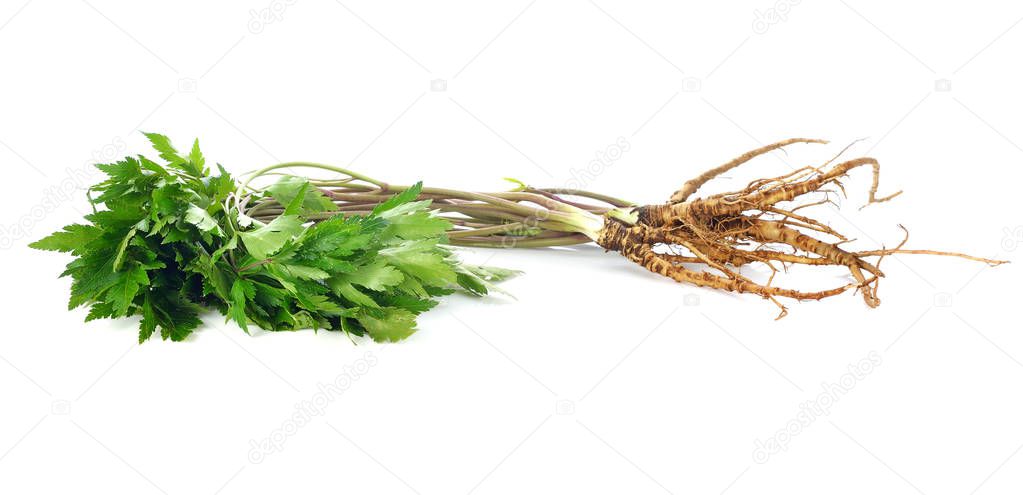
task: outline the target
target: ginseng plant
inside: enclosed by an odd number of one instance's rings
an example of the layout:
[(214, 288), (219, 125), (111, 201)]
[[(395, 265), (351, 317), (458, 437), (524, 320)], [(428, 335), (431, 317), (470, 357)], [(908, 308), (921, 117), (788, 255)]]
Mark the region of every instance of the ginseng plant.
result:
[[(755, 180), (739, 191), (693, 197), (705, 183), (761, 155), (796, 143), (827, 144), (827, 140), (792, 138), (755, 149), (689, 180), (663, 204), (641, 206), (625, 200), (578, 189), (532, 187), (517, 181), (514, 190), (484, 193), (423, 186), (418, 199), (431, 200), (430, 209), (451, 223), (446, 242), (460, 246), (507, 248), (533, 248), (593, 243), (621, 255), (651, 271), (680, 282), (727, 291), (756, 294), (778, 305), (780, 319), (788, 312), (778, 299), (819, 300), (852, 290), (860, 292), (868, 307), (879, 306), (878, 285), (884, 274), (879, 267), (884, 256), (899, 254), (920, 254), (957, 257), (997, 265), (1005, 262), (958, 253), (904, 248), (909, 234), (895, 247), (860, 251), (846, 250), (841, 246), (851, 240), (825, 223), (808, 215), (809, 210), (832, 202), (832, 195), (846, 192), (842, 181), (852, 170), (869, 166), (873, 175), (866, 205), (889, 201), (902, 191), (879, 197), (879, 162), (867, 157), (840, 161), (845, 149), (820, 166), (803, 166), (783, 175)], [(257, 178), (282, 174), (284, 170), (310, 168), (339, 175), (333, 179), (310, 179), (310, 183), (337, 205), (336, 210), (313, 215), (311, 221), (323, 220), (338, 215), (363, 216), (394, 194), (408, 190), (411, 186), (395, 185), (343, 168), (311, 162), (289, 162), (263, 168), (249, 176), (244, 188), (258, 195), (260, 190), (252, 185)], [(787, 272), (790, 265), (837, 266), (849, 270), (850, 282), (823, 290), (804, 290), (773, 285), (778, 272)], [(273, 221), (287, 208), (271, 196), (264, 196), (244, 207), (245, 214), (259, 221)], [(741, 272), (742, 266), (764, 265), (771, 271), (766, 281), (756, 281)]]

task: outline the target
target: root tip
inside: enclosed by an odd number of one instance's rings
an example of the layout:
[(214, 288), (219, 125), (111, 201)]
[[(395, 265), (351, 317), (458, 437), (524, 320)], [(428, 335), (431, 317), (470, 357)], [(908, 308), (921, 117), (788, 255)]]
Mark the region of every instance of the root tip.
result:
[(780, 320), (788, 315), (788, 311), (786, 307), (782, 306), (781, 311), (775, 319), (775, 321), (776, 321)]

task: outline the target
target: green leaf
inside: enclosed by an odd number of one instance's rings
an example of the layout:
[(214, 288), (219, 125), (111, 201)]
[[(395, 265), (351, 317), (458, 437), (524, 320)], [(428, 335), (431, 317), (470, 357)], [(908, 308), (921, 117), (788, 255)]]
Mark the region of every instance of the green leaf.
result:
[(406, 253), (399, 256), (387, 256), (388, 261), (404, 272), (415, 277), (423, 284), (442, 287), (456, 283), (457, 276), (452, 266), (448, 263), (443, 255), (433, 251), (427, 252), (416, 252)]
[(431, 204), (431, 200), (424, 200), (420, 201), (409, 201), (398, 204), (384, 211), (379, 213), (379, 217), (392, 221), (396, 220), (400, 220), (400, 217), (413, 213), (426, 212)]
[(152, 143), (154, 149), (158, 152), (160, 157), (167, 161), (169, 167), (182, 171), (194, 178), (200, 178), (208, 174), (204, 166), (205, 161), (198, 146), (198, 141), (196, 138), (190, 153), (187, 157), (180, 154), (174, 147), (167, 136), (155, 133), (143, 133)]
[(107, 187), (119, 185), (130, 186), (130, 183), (141, 177), (141, 169), (140, 162), (136, 159), (132, 157), (128, 157), (115, 163), (105, 164), (97, 164), (96, 167), (108, 175), (110, 182)]
[(305, 295), (299, 298), (299, 305), (308, 310), (324, 316), (334, 316), (339, 315), (343, 312), (340, 306), (331, 300), (328, 296), (319, 294)]
[(429, 299), (429, 296), (422, 298), (407, 294), (390, 294), (381, 298), (381, 305), (396, 307), (405, 309), (417, 314), (427, 311), (435, 306), (439, 303), (433, 299)]
[(231, 297), (231, 301), (229, 313), (229, 317), (235, 321), (240, 327), (248, 333), (246, 312), (245, 310), (247, 301), (255, 297), (255, 289), (252, 284), (242, 278), (237, 278), (232, 285), (230, 293)]
[(157, 188), (151, 193), (152, 200), (152, 204), (154, 212), (160, 215), (175, 215), (180, 213), (188, 202), (189, 196), (182, 184), (175, 183), (171, 183), (161, 187)]
[(136, 224), (147, 216), (145, 211), (141, 210), (139, 205), (126, 203), (117, 205), (114, 209), (99, 211), (89, 214), (85, 218), (98, 227), (106, 231), (112, 232), (125, 231), (135, 226)]
[(169, 178), (170, 174), (165, 168), (143, 156), (139, 155), (138, 159), (140, 164), (141, 168), (148, 170), (164, 178)]
[(473, 294), (481, 296), (486, 295), (488, 292), (487, 286), (478, 278), (466, 273), (458, 273), (456, 280), (459, 286)]
[(44, 238), (29, 244), (31, 248), (42, 250), (79, 253), (87, 249), (87, 245), (102, 234), (102, 230), (91, 225), (72, 224), (64, 227), (62, 231), (56, 232)]
[(202, 322), (199, 318), (196, 306), (179, 295), (167, 295), (154, 302), (153, 308), (159, 322), (161, 330), (161, 337), (165, 340), (182, 341)]
[(438, 304), (437, 300), (426, 298), (419, 298), (406, 294), (393, 294), (381, 298), (381, 306), (392, 306), (398, 308), (402, 308), (417, 314), (428, 311), (436, 307)]
[(329, 278), (330, 274), (325, 271), (318, 268), (303, 265), (291, 264), (279, 264), (281, 263), (272, 265), (285, 275), (291, 277), (299, 279), (316, 280), (323, 280)]
[(363, 222), (355, 218), (346, 218), (340, 215), (317, 223), (308, 229), (302, 237), (302, 245), (300, 251), (304, 256), (315, 257), (321, 257), (329, 254), (335, 256), (348, 256), (357, 250), (363, 249), (369, 246), (374, 240), (372, 229), (367, 229)]
[(357, 305), (368, 307), (379, 307), (379, 305), (369, 296), (356, 288), (350, 283), (339, 278), (335, 278), (328, 281), (328, 284), (332, 289), (337, 294)]
[(145, 296), (142, 308), (142, 318), (140, 322), (140, 328), (138, 342), (141, 344), (150, 338), (156, 330), (158, 323), (157, 317), (151, 302), (151, 296), (147, 293)]
[(172, 145), (168, 137), (164, 135), (156, 133), (150, 133), (142, 132), (149, 140), (154, 148), (159, 154), (159, 156), (169, 163), (183, 163), (185, 160)]
[(137, 231), (137, 228), (132, 228), (124, 237), (118, 247), (113, 263), (113, 270), (115, 271), (119, 270), (123, 261), (125, 252), (128, 244), (135, 235)]
[(258, 259), (265, 259), (282, 248), (287, 242), (302, 232), (304, 228), (301, 219), (295, 216), (281, 216), (276, 218), (268, 224), (250, 231), (238, 233), (249, 254)]
[(214, 252), (211, 257), (211, 261), (215, 263), (220, 259), (223, 254), (227, 252), (232, 251), (237, 247), (238, 241), (238, 235), (236, 234), (230, 238), (228, 242), (216, 250)]
[(502, 281), (522, 273), (518, 271), (494, 267), (489, 267), (465, 264), (459, 264), (456, 269), (458, 273), (457, 281), (459, 286), (475, 295), (483, 296), (493, 291), (508, 295), (507, 293), (495, 285), (494, 282)]
[(515, 192), (519, 192), (527, 190), (528, 186), (522, 181), (518, 179), (507, 177), (505, 177), (504, 180), (516, 185), (516, 187), (510, 191)]
[(219, 164), (216, 165), (220, 175), (207, 178), (207, 184), (206, 191), (211, 197), (212, 203), (221, 204), (229, 195), (235, 191), (237, 185), (231, 175)]
[(90, 252), (70, 264), (65, 272), (70, 274), (74, 277), (69, 305), (69, 309), (80, 306), (92, 300), (99, 300), (103, 293), (119, 280), (119, 273), (113, 270), (114, 253), (112, 249), (104, 249)]
[(377, 309), (366, 309), (360, 312), (356, 317), (358, 321), (367, 331), (373, 340), (377, 342), (396, 342), (406, 338), (415, 332), (415, 316), (412, 312), (398, 308), (381, 308)]
[(106, 301), (112, 304), (112, 308), (116, 315), (121, 316), (127, 315), (128, 311), (131, 307), (134, 299), (142, 286), (148, 285), (150, 281), (146, 272), (142, 267), (136, 266), (119, 273), (118, 279), (109, 289), (106, 293)]
[(222, 236), (223, 232), (216, 220), (212, 218), (208, 211), (194, 204), (190, 204), (187, 210), (184, 218), (185, 222), (194, 225), (200, 230), (204, 232), (210, 232), (215, 235)]
[(95, 303), (90, 306), (89, 311), (84, 321), (87, 322), (99, 319), (112, 318), (116, 316), (111, 303), (105, 302), (101, 302), (99, 303)]
[(418, 197), (422, 190), (422, 182), (419, 182), (402, 192), (377, 205), (371, 212), (375, 215), (379, 215), (400, 205), (405, 204), (414, 200)]
[[(287, 207), (287, 215), (315, 213), (336, 210), (336, 205), (322, 194), (318, 188), (312, 186), (307, 179), (293, 176), (284, 176), (266, 190), (280, 204)], [(298, 205), (292, 205), (298, 199)]]
[(499, 282), (521, 275), (521, 271), (489, 266), (484, 266), (465, 264), (460, 264), (461, 268), (466, 270), (478, 277), (489, 282)]
[(205, 175), (205, 160), (199, 146), (199, 140), (195, 139), (187, 161), (190, 164), (195, 176), (200, 176)]
[(374, 263), (358, 267), (357, 271), (353, 273), (340, 276), (341, 280), (373, 290), (381, 291), (401, 283), (404, 278), (403, 274), (393, 266), (387, 265), (383, 260), (379, 260)]
[(306, 181), (304, 181), (294, 197), (287, 205), (283, 214), (286, 215), (298, 215), (303, 213), (303, 204), (306, 198), (306, 194), (310, 188), (310, 184)]
[[(443, 236), (451, 226), (450, 222), (427, 211), (418, 211), (418, 212), (406, 214), (389, 218), (390, 228), (394, 235), (403, 239), (417, 239)], [(397, 211), (399, 207), (390, 211)]]

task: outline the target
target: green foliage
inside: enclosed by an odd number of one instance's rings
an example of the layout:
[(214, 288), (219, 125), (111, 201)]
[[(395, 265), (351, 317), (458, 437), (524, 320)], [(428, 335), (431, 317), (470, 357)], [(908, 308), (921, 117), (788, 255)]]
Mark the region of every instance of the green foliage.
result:
[(145, 133), (164, 164), (139, 156), (97, 166), (108, 178), (92, 188), (95, 212), (85, 217), (86, 223), (72, 225), (30, 245), (38, 249), (71, 253), (74, 257), (62, 275), (73, 278), (69, 307), (90, 306), (86, 320), (140, 316), (139, 343), (158, 333), (164, 339), (180, 341), (201, 325), (200, 314), (211, 307), (248, 332), (249, 324), (274, 332), (309, 328), (339, 331), (387, 342), (402, 340), (415, 332), (417, 315), (437, 305), (436, 297), (461, 289), (473, 295), (486, 295), (494, 282), (514, 275), (512, 271), (461, 264), (448, 249), (439, 246), (450, 223), (431, 214), (428, 201), (416, 201), (421, 184), (390, 198), (367, 216), (334, 216), (314, 224), (308, 221), (311, 215), (335, 210), (335, 205), (305, 179), (288, 175), (249, 201), (274, 201), (285, 207), (284, 214), (264, 225), (238, 211), (238, 185), (220, 165), (212, 176), (196, 140), (187, 156), (179, 153), (165, 135)]

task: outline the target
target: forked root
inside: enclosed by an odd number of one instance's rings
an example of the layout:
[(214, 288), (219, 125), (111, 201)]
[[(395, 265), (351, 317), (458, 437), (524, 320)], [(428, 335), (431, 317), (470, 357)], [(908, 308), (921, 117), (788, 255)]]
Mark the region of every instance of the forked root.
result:
[(796, 138), (791, 138), (768, 145), (748, 152), (724, 164), (714, 168), (686, 182), (683, 187), (674, 193), (671, 197), (671, 202), (675, 203), (684, 201), (699, 189), (702, 185), (718, 176), (751, 160), (756, 157), (791, 144), (798, 143), (808, 143), (827, 144), (828, 141), (818, 139)]
[[(679, 282), (733, 292), (756, 294), (773, 302), (780, 310), (777, 320), (788, 314), (787, 308), (775, 298), (782, 297), (799, 300), (819, 300), (837, 295), (862, 285), (853, 283), (827, 290), (808, 292), (760, 284), (740, 275), (705, 256), (698, 254), (692, 257), (681, 257), (656, 253), (649, 239), (659, 234), (651, 232), (649, 228), (641, 225), (629, 227), (614, 219), (608, 219), (597, 243), (606, 249), (615, 251), (648, 270)], [(723, 272), (725, 276), (718, 275), (707, 271), (695, 271), (682, 266), (679, 262), (703, 263)]]
[[(795, 211), (827, 203), (829, 199), (783, 208), (777, 204), (793, 201), (813, 192), (845, 192), (841, 179), (857, 167), (869, 166), (873, 172), (866, 205), (888, 201), (900, 195), (901, 191), (884, 196), (878, 196), (880, 166), (877, 160), (868, 157), (852, 159), (833, 164), (845, 149), (819, 167), (807, 166), (777, 177), (755, 180), (741, 190), (692, 199), (692, 195), (708, 181), (758, 156), (794, 143), (827, 143), (821, 140), (794, 138), (753, 150), (690, 180), (664, 204), (635, 208), (636, 225), (628, 225), (608, 217), (598, 244), (620, 254), (651, 271), (680, 282), (734, 292), (756, 294), (772, 301), (781, 311), (779, 318), (788, 313), (776, 296), (800, 300), (818, 300), (856, 289), (870, 308), (881, 304), (877, 295), (879, 282), (885, 275), (878, 266), (886, 256), (897, 254), (923, 254), (955, 257), (997, 265), (1006, 262), (958, 253), (932, 250), (903, 249), (909, 234), (895, 248), (858, 251), (842, 249), (839, 245), (851, 241), (827, 224)], [(852, 279), (849, 284), (827, 290), (811, 292), (772, 286), (774, 279), (779, 272), (773, 263), (817, 266), (841, 266), (847, 269)], [(755, 282), (732, 268), (761, 262), (770, 268), (772, 274), (766, 284)], [(687, 250), (688, 254), (655, 252), (657, 244)], [(814, 235), (832, 236), (837, 242), (822, 241)], [(791, 253), (779, 251), (778, 246), (791, 249)], [(878, 256), (874, 264), (865, 259)]]
[(852, 170), (859, 167), (869, 165), (873, 171), (872, 185), (869, 191), (867, 205), (888, 201), (900, 195), (902, 191), (881, 197), (877, 196), (880, 168), (878, 161), (872, 158), (864, 157), (837, 164), (825, 171), (818, 170), (804, 179), (792, 182), (769, 183), (766, 187), (756, 182), (742, 191), (717, 195), (702, 199), (693, 199), (678, 203), (644, 206), (636, 209), (640, 221), (648, 225), (657, 226), (676, 224), (694, 224), (707, 223), (716, 219), (738, 216), (747, 211), (765, 211), (778, 203), (790, 201), (809, 193), (817, 191), (829, 184), (841, 185), (838, 180)]

